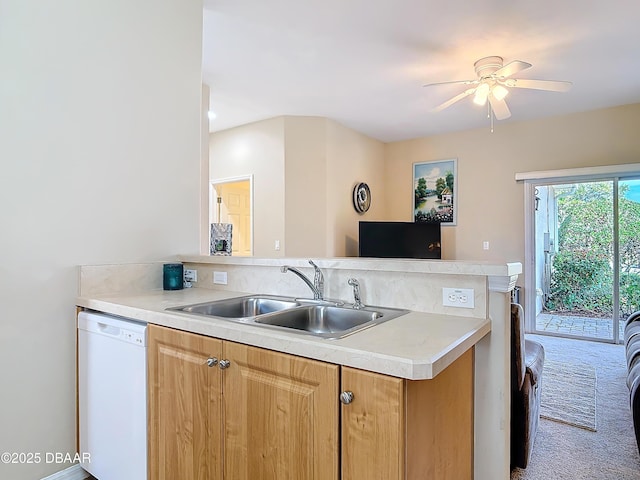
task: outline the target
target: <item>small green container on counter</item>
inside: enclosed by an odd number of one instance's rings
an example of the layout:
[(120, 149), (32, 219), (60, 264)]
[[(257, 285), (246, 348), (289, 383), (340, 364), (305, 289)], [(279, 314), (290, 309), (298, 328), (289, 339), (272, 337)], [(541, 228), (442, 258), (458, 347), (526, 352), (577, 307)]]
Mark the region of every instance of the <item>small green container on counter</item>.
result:
[(184, 288), (184, 268), (182, 263), (168, 263), (163, 265), (163, 290), (179, 290)]

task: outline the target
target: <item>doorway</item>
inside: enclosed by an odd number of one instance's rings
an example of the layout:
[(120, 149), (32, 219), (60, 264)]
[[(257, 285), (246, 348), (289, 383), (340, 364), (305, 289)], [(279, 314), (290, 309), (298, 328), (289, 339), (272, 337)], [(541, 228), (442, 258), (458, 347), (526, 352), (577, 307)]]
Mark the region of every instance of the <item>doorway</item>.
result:
[(232, 227), (232, 256), (253, 256), (253, 212), (252, 177), (247, 177), (211, 181), (209, 219), (210, 223), (230, 223)]
[(534, 190), (534, 262), (536, 286), (535, 317), (531, 331), (536, 333), (617, 343), (622, 341), (625, 322), (629, 315), (640, 308), (640, 180), (636, 178), (616, 178), (536, 184)]

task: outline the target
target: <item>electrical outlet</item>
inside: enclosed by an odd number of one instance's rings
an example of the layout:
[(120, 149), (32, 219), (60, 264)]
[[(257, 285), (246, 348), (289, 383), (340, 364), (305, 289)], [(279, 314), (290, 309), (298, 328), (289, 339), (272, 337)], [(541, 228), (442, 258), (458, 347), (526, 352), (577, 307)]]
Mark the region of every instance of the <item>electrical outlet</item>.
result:
[(213, 283), (216, 284), (227, 285), (227, 272), (223, 272), (215, 271), (213, 273)]
[(186, 269), (184, 270), (183, 279), (183, 284), (185, 288), (190, 288), (193, 286), (192, 283), (197, 281), (197, 270), (193, 269)]
[(195, 269), (185, 269), (184, 272), (184, 281), (187, 282), (197, 282), (197, 270)]
[(451, 288), (443, 287), (442, 292), (443, 306), (462, 308), (474, 308), (474, 289), (456, 288)]

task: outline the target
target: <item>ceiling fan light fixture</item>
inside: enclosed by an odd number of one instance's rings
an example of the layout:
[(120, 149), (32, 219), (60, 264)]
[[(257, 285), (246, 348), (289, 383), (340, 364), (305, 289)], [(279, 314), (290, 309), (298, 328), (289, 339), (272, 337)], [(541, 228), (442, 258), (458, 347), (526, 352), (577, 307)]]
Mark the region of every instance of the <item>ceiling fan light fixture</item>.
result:
[(490, 86), (486, 83), (482, 82), (476, 89), (474, 96), (473, 102), (477, 105), (482, 106), (486, 104), (487, 100), (490, 90)]
[(431, 110), (440, 111), (469, 96), (473, 95), (474, 104), (487, 107), (488, 116), (491, 120), (491, 131), (493, 131), (493, 119), (503, 120), (511, 117), (511, 113), (505, 99), (511, 88), (530, 89), (557, 92), (567, 92), (573, 84), (567, 81), (543, 80), (511, 78), (517, 73), (533, 66), (529, 63), (518, 60), (511, 61), (505, 65), (502, 57), (496, 56), (491, 56), (480, 59), (473, 64), (478, 79), (458, 80), (426, 84), (425, 87), (454, 84), (472, 86), (463, 92), (459, 93)]
[(509, 91), (503, 86), (499, 84), (495, 84), (491, 90), (491, 94), (495, 99), (500, 100), (504, 100), (504, 98), (508, 95)]

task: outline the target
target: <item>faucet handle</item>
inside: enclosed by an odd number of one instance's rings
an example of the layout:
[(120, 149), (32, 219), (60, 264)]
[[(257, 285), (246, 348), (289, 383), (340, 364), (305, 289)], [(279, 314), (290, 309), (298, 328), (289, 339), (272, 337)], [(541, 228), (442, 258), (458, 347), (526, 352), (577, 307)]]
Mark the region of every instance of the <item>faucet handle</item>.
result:
[(348, 278), (348, 284), (353, 287), (354, 301), (353, 308), (357, 309), (361, 309), (365, 307), (361, 299), (360, 290), (360, 285), (357, 279), (353, 278)]
[(322, 272), (320, 268), (311, 260), (308, 260), (309, 264), (313, 266), (314, 270), (314, 285), (321, 294), (322, 295), (324, 295), (324, 277)]

